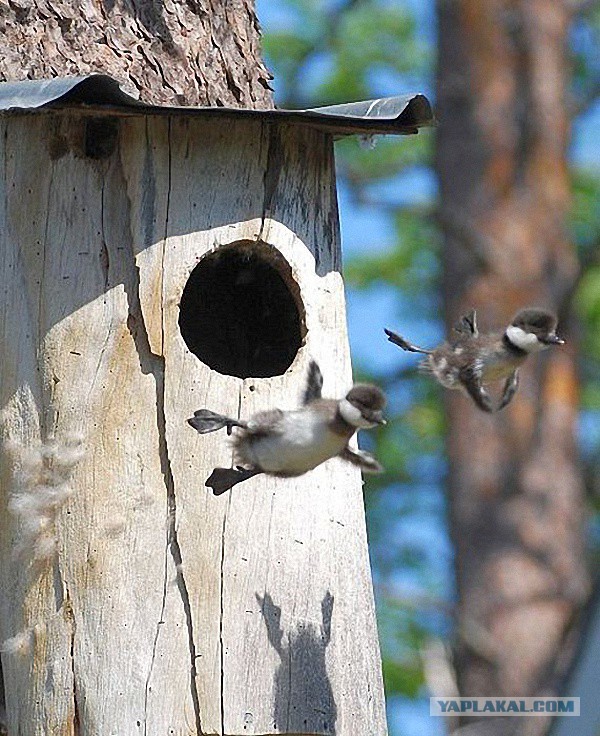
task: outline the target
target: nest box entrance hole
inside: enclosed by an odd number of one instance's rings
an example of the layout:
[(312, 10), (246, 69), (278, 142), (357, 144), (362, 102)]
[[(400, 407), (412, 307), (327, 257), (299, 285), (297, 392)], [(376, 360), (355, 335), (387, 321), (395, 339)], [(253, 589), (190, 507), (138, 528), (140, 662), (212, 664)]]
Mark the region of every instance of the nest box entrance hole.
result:
[(293, 277), (291, 267), (277, 249), (264, 243), (249, 241), (238, 242), (222, 246), (202, 257), (190, 275), (183, 291), (180, 304), (179, 325), (182, 336), (189, 350), (211, 368), (223, 374), (244, 378), (253, 377), (267, 377), (284, 374), (292, 363), (306, 335), (305, 316), (299, 286)]

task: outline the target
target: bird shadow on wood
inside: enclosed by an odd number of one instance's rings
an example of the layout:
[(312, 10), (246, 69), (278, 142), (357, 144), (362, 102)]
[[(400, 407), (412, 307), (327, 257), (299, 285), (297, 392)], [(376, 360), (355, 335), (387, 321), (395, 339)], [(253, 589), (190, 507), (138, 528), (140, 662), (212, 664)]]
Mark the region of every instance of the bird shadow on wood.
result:
[(273, 718), (273, 727), (282, 732), (336, 735), (337, 708), (326, 667), (326, 649), (330, 641), (334, 598), (328, 590), (321, 603), (322, 622), (318, 629), (313, 623), (301, 622), (292, 630), (285, 633), (281, 627), (281, 608), (274, 603), (268, 592), (263, 597), (256, 595), (267, 630), (269, 642), (279, 654), (280, 662), (274, 677), (273, 694), (274, 707)]

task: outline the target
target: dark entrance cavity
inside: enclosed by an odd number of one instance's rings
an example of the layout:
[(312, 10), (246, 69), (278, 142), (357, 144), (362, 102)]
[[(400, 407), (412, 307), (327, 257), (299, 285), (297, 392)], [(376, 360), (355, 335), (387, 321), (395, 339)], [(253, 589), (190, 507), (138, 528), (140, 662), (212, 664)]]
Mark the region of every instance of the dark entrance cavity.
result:
[(303, 342), (306, 332), (299, 287), (286, 260), (276, 249), (263, 243), (240, 241), (219, 248), (203, 257), (192, 272), (183, 291), (180, 306), (179, 325), (183, 339), (190, 351), (211, 368), (223, 374), (245, 378), (281, 375), (289, 368)]

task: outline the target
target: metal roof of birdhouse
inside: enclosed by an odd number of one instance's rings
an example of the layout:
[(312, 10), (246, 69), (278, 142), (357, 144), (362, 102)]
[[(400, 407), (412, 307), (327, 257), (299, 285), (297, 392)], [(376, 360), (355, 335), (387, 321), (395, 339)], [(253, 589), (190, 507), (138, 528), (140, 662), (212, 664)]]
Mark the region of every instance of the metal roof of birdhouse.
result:
[(73, 77), (0, 83), (0, 114), (35, 113), (69, 109), (85, 110), (98, 114), (108, 114), (121, 116), (152, 115), (190, 116), (208, 118), (245, 118), (276, 122), (287, 122), (325, 130), (337, 136), (356, 134), (415, 134), (420, 127), (431, 125), (434, 119), (430, 103), (423, 94), (413, 94), (300, 110), (286, 110), (280, 109), (260, 110), (243, 108), (163, 106), (147, 104), (127, 94), (112, 77), (100, 73), (82, 77)]

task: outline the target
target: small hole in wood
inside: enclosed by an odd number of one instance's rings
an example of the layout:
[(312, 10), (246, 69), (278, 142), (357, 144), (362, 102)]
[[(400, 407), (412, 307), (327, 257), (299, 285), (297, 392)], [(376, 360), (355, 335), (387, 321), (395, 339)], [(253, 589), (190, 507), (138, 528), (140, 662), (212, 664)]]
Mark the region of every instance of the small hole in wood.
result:
[(221, 247), (203, 257), (192, 272), (183, 291), (180, 306), (179, 326), (186, 345), (201, 361), (220, 373), (243, 378), (281, 375), (289, 368), (303, 342), (306, 332), (303, 307), (299, 287), (286, 260), (274, 247), (252, 241), (239, 241)]
[(116, 120), (112, 118), (93, 118), (86, 121), (84, 147), (86, 156), (96, 160), (107, 158), (114, 152), (117, 143), (118, 135), (118, 124)]

